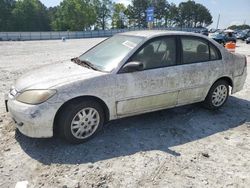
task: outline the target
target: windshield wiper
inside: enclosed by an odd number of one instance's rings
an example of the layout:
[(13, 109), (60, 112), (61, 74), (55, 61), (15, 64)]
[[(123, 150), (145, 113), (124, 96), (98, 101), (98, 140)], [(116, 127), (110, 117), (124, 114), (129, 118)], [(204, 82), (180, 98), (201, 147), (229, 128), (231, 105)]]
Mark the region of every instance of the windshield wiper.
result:
[(79, 65), (92, 69), (98, 71), (100, 71), (100, 69), (98, 69), (95, 65), (90, 62), (86, 60), (81, 60), (77, 57), (73, 58), (72, 57), (71, 61)]

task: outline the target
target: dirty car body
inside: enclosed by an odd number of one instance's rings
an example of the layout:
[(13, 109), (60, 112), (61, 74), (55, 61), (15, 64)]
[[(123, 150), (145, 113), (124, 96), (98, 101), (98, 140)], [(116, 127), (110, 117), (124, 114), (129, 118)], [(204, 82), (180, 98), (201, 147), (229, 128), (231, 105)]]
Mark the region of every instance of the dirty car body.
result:
[[(6, 100), (7, 107), (11, 115), (17, 124), (17, 128), (25, 135), (32, 137), (51, 137), (55, 134), (56, 126), (63, 124), (63, 119), (69, 111), (74, 111), (74, 106), (79, 108), (71, 118), (71, 129), (66, 127), (63, 131), (67, 136), (67, 130), (71, 130), (70, 136), (75, 135), (76, 139), (85, 139), (86, 135), (92, 135), (91, 130), (97, 130), (94, 124), (101, 123), (120, 118), (203, 101), (207, 98), (212, 86), (219, 80), (223, 80), (232, 87), (231, 94), (240, 91), (243, 87), (246, 77), (246, 57), (229, 52), (213, 40), (199, 34), (183, 32), (153, 31), (141, 31), (137, 32), (130, 32), (116, 35), (102, 42), (85, 53), (76, 60), (54, 64), (28, 73), (18, 79), (8, 95)], [(57, 118), (62, 119), (61, 123), (57, 123)], [(93, 125), (88, 130), (87, 123)], [(89, 121), (92, 112), (93, 121)], [(82, 107), (78, 105), (83, 101)], [(77, 127), (74, 133), (74, 126)]]

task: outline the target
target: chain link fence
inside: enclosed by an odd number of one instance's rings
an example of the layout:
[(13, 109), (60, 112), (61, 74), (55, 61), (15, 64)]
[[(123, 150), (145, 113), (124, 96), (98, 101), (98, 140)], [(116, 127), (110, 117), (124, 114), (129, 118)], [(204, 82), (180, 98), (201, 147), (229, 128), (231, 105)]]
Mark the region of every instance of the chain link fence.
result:
[[(20, 41), (41, 40), (56, 40), (64, 38), (67, 39), (73, 39), (88, 38), (109, 37), (115, 35), (113, 34), (121, 33), (129, 31), (145, 30), (145, 28), (128, 28), (124, 29), (118, 29), (104, 30), (84, 31), (68, 31), (38, 32), (0, 32), (0, 41)], [(180, 31), (197, 32), (201, 29), (193, 28), (187, 28), (167, 27), (162, 27), (158, 28), (154, 28), (154, 30), (161, 30)]]

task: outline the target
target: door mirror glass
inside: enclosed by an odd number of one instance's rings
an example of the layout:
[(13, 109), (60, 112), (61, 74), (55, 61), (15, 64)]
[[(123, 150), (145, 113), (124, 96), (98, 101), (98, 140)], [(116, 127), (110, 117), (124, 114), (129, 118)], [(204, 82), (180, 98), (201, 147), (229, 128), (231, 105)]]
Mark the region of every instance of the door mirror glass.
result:
[(142, 63), (137, 61), (132, 61), (134, 62), (130, 62), (124, 65), (123, 69), (122, 67), (122, 72), (125, 73), (140, 71), (144, 70), (143, 69), (143, 65)]

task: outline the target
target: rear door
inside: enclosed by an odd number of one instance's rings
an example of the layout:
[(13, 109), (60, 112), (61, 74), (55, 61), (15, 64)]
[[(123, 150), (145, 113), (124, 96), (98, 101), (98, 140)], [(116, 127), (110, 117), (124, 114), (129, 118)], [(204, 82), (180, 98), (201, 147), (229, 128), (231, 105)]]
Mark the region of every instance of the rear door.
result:
[(178, 105), (187, 104), (201, 101), (205, 99), (207, 92), (211, 86), (214, 80), (220, 76), (223, 72), (223, 64), (221, 60), (221, 55), (218, 49), (207, 40), (199, 37), (181, 36), (180, 39), (180, 44), (182, 52), (182, 58), (181, 65), (182, 69), (180, 83), (181, 81), (181, 88), (178, 94)]

